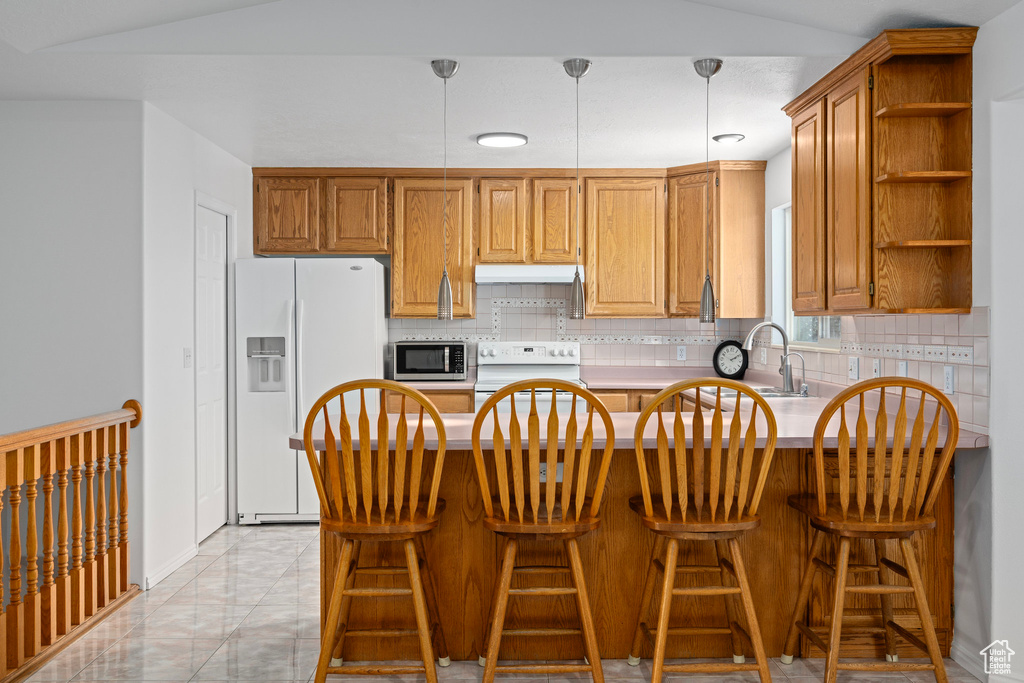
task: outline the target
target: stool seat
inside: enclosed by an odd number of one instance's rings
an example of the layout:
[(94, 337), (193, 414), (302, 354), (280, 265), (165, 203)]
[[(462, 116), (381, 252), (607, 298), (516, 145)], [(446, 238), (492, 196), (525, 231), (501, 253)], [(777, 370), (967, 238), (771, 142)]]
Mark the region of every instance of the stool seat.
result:
[[(488, 516), (483, 519), (485, 528), (503, 535), (558, 537), (572, 538), (596, 529), (600, 526), (600, 518), (588, 515), (591, 501), (588, 497), (584, 502), (581, 518), (577, 520), (573, 518), (575, 510), (571, 510), (570, 518), (565, 520), (560, 503), (555, 503), (550, 520), (542, 507), (538, 512), (537, 519), (534, 519), (532, 510), (525, 509), (522, 521), (507, 521), (497, 516)], [(495, 496), (493, 503), (496, 509), (500, 509), (500, 500)]]
[(320, 525), (323, 530), (333, 532), (344, 538), (360, 538), (367, 541), (377, 536), (390, 538), (386, 540), (399, 540), (429, 531), (437, 527), (446, 504), (444, 499), (438, 497), (434, 514), (429, 517), (426, 513), (428, 503), (427, 499), (422, 499), (415, 515), (410, 520), (408, 506), (403, 509), (400, 521), (395, 522), (394, 508), (390, 506), (383, 517), (377, 504), (370, 509), (370, 522), (366, 521), (365, 512), (360, 506), (355, 522), (348, 515), (341, 521), (334, 518), (321, 517)]
[[(678, 506), (674, 506), (671, 521), (666, 521), (668, 517), (662, 496), (652, 496), (653, 515), (648, 516), (645, 511), (643, 496), (635, 496), (629, 499), (629, 507), (641, 517), (643, 525), (659, 534), (672, 536), (678, 534), (716, 534), (719, 539), (734, 536), (758, 527), (760, 523), (760, 516), (746, 513), (736, 518), (735, 512), (731, 516), (731, 521), (723, 521), (720, 514), (716, 520), (710, 516), (710, 508), (706, 501), (699, 516), (694, 505), (688, 506), (686, 522), (682, 520)], [(725, 509), (721, 503), (717, 509)]]
[(849, 517), (855, 513), (849, 511), (844, 519), (839, 496), (831, 495), (826, 498), (827, 506), (825, 516), (818, 513), (818, 502), (816, 494), (792, 494), (788, 499), (789, 506), (807, 515), (814, 528), (840, 536), (864, 538), (901, 538), (911, 536), (914, 532), (931, 529), (936, 526), (935, 516), (927, 515), (912, 519), (902, 520), (898, 511), (893, 515), (894, 519), (890, 521), (888, 510), (884, 509), (876, 522), (874, 506), (869, 503), (865, 509), (864, 520)]

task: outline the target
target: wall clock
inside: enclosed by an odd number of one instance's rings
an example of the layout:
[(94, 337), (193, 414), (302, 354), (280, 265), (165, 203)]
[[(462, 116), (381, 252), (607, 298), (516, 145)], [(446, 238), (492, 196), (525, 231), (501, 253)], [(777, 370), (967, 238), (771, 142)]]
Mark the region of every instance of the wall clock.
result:
[(719, 376), (730, 379), (739, 380), (743, 378), (748, 366), (748, 354), (742, 348), (740, 343), (734, 340), (728, 340), (720, 343), (714, 352), (712, 361), (714, 369)]

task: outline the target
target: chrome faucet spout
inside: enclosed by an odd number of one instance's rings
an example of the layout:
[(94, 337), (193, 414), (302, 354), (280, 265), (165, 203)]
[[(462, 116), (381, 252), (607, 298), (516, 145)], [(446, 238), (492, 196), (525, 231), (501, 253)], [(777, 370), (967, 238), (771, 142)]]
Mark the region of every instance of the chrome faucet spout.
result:
[(748, 351), (752, 350), (753, 342), (755, 336), (762, 328), (767, 327), (777, 329), (782, 338), (783, 348), (783, 353), (779, 372), (782, 376), (782, 386), (781, 388), (783, 392), (794, 393), (791, 365), (789, 361), (789, 344), (788, 337), (784, 328), (776, 323), (769, 321), (764, 321), (754, 326), (747, 335), (742, 345), (742, 349)]

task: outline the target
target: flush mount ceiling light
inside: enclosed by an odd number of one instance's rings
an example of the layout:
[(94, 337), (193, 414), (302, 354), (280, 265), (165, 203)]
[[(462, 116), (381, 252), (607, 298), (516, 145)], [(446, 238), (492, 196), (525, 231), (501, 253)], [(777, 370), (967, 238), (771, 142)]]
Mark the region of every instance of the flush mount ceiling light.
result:
[(482, 134), (477, 136), (476, 140), (478, 144), (487, 147), (496, 147), (501, 148), (522, 146), (527, 144), (528, 140), (527, 136), (522, 134), (507, 132), (495, 132)]
[(745, 139), (744, 134), (734, 133), (727, 134), (722, 134), (713, 136), (713, 140), (720, 143), (728, 143), (735, 144)]

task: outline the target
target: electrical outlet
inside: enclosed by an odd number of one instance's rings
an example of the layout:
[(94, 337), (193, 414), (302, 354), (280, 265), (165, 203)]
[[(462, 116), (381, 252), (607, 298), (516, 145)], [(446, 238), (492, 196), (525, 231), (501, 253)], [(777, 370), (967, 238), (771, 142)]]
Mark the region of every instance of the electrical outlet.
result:
[(760, 363), (763, 365), (767, 365), (767, 349), (763, 347), (760, 350)]
[(183, 367), (186, 369), (191, 368), (193, 364), (193, 355), (191, 347), (183, 347)]
[(687, 351), (686, 346), (679, 345), (681, 346), (677, 346), (677, 356), (676, 361), (685, 361), (686, 359)]
[(872, 377), (877, 378), (881, 376), (881, 359), (877, 358), (873, 358)]
[(900, 360), (897, 364), (897, 375), (901, 377), (908, 377), (908, 361), (904, 360)]
[(859, 357), (850, 357), (848, 360), (848, 378), (852, 380), (859, 380)]
[[(546, 483), (547, 471), (547, 463), (540, 463), (539, 468), (539, 483)], [(556, 482), (562, 482), (563, 467), (563, 463), (558, 463), (556, 469)]]
[(953, 395), (955, 391), (955, 370), (953, 366), (949, 365), (944, 365), (944, 381), (943, 392), (949, 395)]

